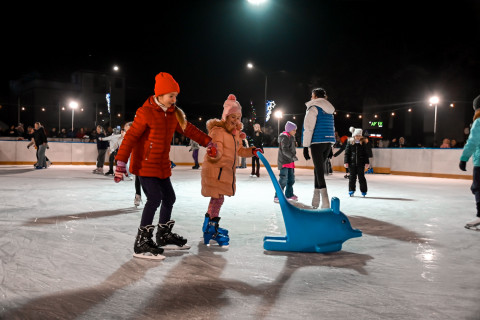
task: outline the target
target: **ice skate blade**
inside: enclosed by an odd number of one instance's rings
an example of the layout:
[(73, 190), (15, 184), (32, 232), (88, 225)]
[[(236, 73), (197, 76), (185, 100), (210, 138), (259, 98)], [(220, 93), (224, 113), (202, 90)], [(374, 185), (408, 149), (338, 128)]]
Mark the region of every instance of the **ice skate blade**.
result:
[(465, 225), (465, 228), (471, 230), (476, 231), (480, 231), (480, 230), (479, 226)]
[(164, 260), (166, 257), (160, 254), (156, 255), (150, 254), (145, 253), (145, 254), (142, 253), (138, 254), (134, 253), (133, 256), (133, 257), (142, 259), (155, 260)]
[(168, 245), (160, 247), (165, 250), (187, 250), (191, 248), (191, 246), (187, 245), (182, 246), (172, 245), (174, 244), (170, 244)]
[(224, 245), (222, 246), (215, 242), (216, 243), (209, 244), (211, 243), (206, 244), (207, 247), (210, 247), (222, 249), (228, 249), (229, 247), (229, 245)]

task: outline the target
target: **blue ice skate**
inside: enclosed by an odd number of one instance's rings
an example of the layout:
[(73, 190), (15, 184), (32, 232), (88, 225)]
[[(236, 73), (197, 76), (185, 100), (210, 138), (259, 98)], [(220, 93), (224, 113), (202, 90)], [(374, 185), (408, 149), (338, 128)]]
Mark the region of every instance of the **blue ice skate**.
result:
[(341, 250), (343, 242), (349, 239), (362, 236), (362, 231), (352, 228), (347, 216), (340, 211), (340, 202), (338, 198), (332, 197), (330, 209), (303, 209), (296, 207), (288, 202), (266, 158), (258, 151), (257, 155), (265, 166), (269, 174), (278, 197), (285, 224), (286, 232), (286, 236), (282, 237), (274, 237), (268, 236), (264, 237), (264, 250), (281, 251), (314, 252), (320, 253), (325, 252), (332, 252)]
[(218, 222), (219, 224), (220, 217), (216, 217), (214, 218), (209, 220), (206, 229), (204, 233), (204, 244), (208, 246), (210, 245), (210, 240), (212, 240), (216, 241), (219, 246), (224, 248), (228, 248), (229, 244), (229, 236), (221, 233), (219, 231)]

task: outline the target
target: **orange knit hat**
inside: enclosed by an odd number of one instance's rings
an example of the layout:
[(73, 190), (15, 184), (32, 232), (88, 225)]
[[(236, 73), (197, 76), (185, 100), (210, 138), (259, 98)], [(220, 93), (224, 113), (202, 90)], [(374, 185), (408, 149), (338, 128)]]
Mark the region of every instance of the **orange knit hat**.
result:
[(155, 86), (154, 91), (156, 96), (158, 96), (169, 93), (174, 92), (175, 92), (179, 93), (180, 91), (179, 85), (173, 78), (169, 73), (163, 72), (161, 72), (155, 76)]

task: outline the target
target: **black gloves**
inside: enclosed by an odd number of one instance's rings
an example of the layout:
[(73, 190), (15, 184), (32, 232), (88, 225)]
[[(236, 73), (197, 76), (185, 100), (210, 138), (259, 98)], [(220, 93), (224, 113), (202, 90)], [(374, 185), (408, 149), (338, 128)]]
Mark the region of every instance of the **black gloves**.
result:
[(460, 161), (459, 166), (460, 170), (465, 171), (466, 171), (466, 161)]
[(304, 147), (303, 151), (304, 157), (307, 161), (310, 160), (309, 151), (308, 152), (308, 147)]

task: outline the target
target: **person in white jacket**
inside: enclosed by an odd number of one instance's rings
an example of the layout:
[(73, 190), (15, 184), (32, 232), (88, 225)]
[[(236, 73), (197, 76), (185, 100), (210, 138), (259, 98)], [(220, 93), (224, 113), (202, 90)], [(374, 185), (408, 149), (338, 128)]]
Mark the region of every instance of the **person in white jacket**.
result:
[(324, 168), (325, 162), (331, 150), (332, 145), (335, 143), (335, 136), (334, 119), (333, 114), (335, 110), (333, 106), (327, 99), (326, 91), (322, 88), (312, 89), (311, 100), (305, 103), (307, 108), (303, 126), (302, 138), (302, 142), (304, 149), (304, 156), (307, 161), (310, 159), (309, 148), (311, 149), (312, 158), (314, 166), (314, 192), (312, 200), (312, 206), (316, 208), (320, 207), (320, 195), (322, 201), (321, 208), (330, 208), (330, 204), (324, 174)]
[(123, 139), (124, 133), (125, 135), (125, 131), (123, 128), (119, 133), (117, 128), (116, 130), (115, 128), (114, 134), (111, 135), (107, 137), (99, 137), (100, 141), (109, 141), (109, 150), (110, 154), (109, 159), (109, 171), (104, 175), (106, 176), (110, 175), (114, 175), (113, 167), (115, 159), (115, 157)]

